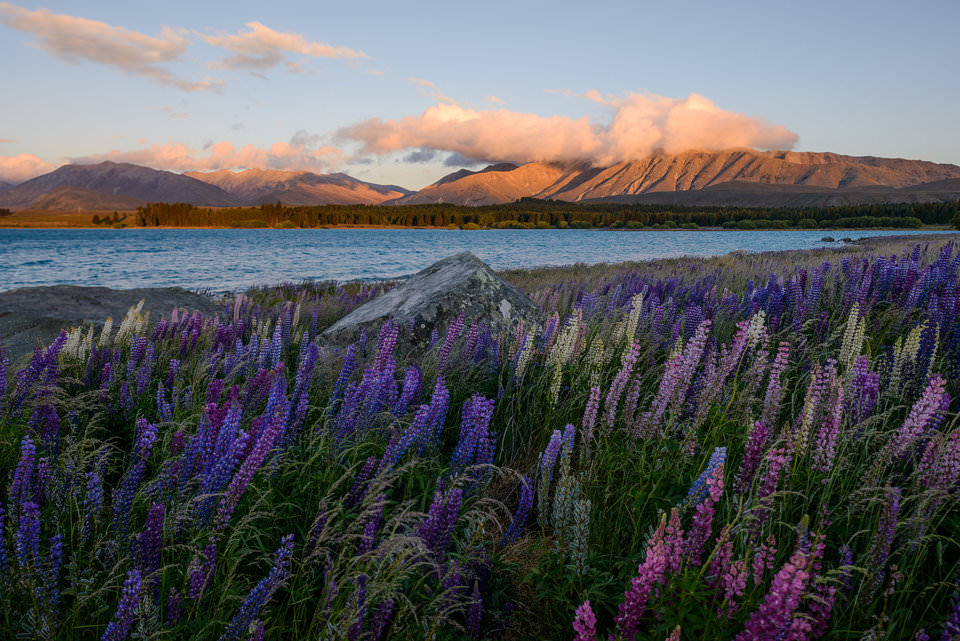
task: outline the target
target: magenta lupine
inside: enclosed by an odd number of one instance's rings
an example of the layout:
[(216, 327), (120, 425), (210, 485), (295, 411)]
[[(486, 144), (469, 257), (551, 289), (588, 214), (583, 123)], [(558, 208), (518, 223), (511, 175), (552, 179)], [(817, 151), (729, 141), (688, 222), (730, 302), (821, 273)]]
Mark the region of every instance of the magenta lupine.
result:
[(664, 517), (648, 542), (645, 560), (639, 564), (637, 576), (632, 579), (630, 588), (625, 592), (624, 601), (619, 607), (615, 622), (621, 637), (628, 641), (632, 641), (638, 632), (640, 620), (644, 613), (650, 597), (655, 587), (664, 584), (667, 565), (666, 552), (664, 541), (666, 522)]
[(596, 617), (592, 610), (588, 599), (576, 609), (573, 627), (576, 634), (574, 641), (597, 641), (596, 622)]
[(774, 569), (774, 559), (777, 552), (776, 540), (773, 534), (769, 534), (765, 542), (762, 543), (754, 555), (752, 563), (753, 584), (758, 587), (763, 581), (766, 571)]
[(122, 641), (126, 639), (133, 624), (140, 601), (142, 584), (139, 572), (135, 569), (127, 572), (126, 579), (123, 586), (119, 603), (114, 618), (109, 624), (101, 637), (101, 641)]
[(835, 585), (818, 584), (815, 589), (814, 596), (809, 605), (810, 615), (811, 634), (813, 639), (822, 637), (827, 631), (836, 601), (837, 589)]
[(806, 589), (811, 577), (806, 568), (809, 559), (799, 547), (775, 576), (765, 600), (751, 615), (743, 631), (736, 637), (736, 641), (770, 641), (787, 631), (800, 604), (801, 597)]
[(686, 547), (685, 535), (680, 522), (679, 510), (673, 508), (665, 531), (664, 544), (664, 553), (666, 561), (666, 572), (673, 575), (681, 570), (684, 558), (684, 551)]
[(623, 361), (621, 368), (612, 382), (605, 401), (605, 425), (608, 430), (613, 427), (614, 422), (620, 401), (639, 355), (640, 348), (639, 344), (633, 344)]
[(744, 455), (736, 482), (735, 490), (738, 494), (742, 494), (749, 490), (761, 461), (763, 451), (772, 431), (768, 424), (762, 421), (756, 421), (748, 436)]
[(923, 434), (929, 424), (936, 419), (942, 410), (945, 393), (945, 380), (939, 376), (935, 376), (929, 382), (921, 397), (913, 406), (908, 417), (904, 423), (897, 431), (890, 445), (891, 453), (895, 456), (903, 456), (907, 454), (912, 446)]
[(737, 601), (743, 594), (746, 587), (746, 560), (733, 560), (733, 542), (726, 536), (727, 530), (719, 536), (723, 541), (717, 549), (710, 563), (709, 572), (717, 588), (722, 601), (717, 613), (718, 618), (726, 616), (728, 618), (737, 610)]

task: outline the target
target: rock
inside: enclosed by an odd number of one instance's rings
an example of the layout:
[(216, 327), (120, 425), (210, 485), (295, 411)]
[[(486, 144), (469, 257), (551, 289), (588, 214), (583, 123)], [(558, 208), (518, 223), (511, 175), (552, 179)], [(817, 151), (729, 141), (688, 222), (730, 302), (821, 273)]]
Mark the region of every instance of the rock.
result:
[(834, 238), (830, 236), (825, 236), (821, 238), (821, 242), (835, 242)]
[(150, 321), (158, 320), (162, 314), (169, 315), (174, 306), (188, 310), (196, 310), (206, 315), (214, 314), (222, 309), (211, 297), (192, 293), (181, 288), (147, 288), (119, 290), (102, 287), (89, 287), (58, 285), (45, 287), (29, 287), (0, 292), (0, 342), (11, 362), (16, 364), (38, 345), (45, 346), (54, 340), (62, 329), (91, 324), (99, 329), (107, 317), (113, 318), (115, 330), (130, 308), (145, 299), (143, 313), (150, 312)]
[(391, 319), (402, 327), (408, 327), (412, 320), (414, 340), (419, 343), (427, 342), (435, 328), (442, 337), (450, 322), (463, 312), (467, 324), (473, 321), (481, 321), (494, 332), (512, 331), (520, 317), (529, 322), (539, 318), (539, 311), (533, 301), (497, 274), (486, 264), (471, 253), (465, 252), (444, 259), (428, 267), (407, 279), (402, 285), (359, 307), (333, 325), (322, 334), (322, 339), (334, 345), (345, 345), (357, 340), (362, 329), (366, 329), (369, 336), (376, 332), (385, 320)]

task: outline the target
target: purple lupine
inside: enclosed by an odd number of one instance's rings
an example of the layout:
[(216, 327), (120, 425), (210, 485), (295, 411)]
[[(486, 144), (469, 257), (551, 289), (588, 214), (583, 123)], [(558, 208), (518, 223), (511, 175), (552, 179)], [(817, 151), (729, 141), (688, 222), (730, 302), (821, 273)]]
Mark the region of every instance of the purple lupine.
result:
[(744, 455), (736, 482), (735, 490), (739, 495), (746, 492), (752, 483), (762, 457), (764, 447), (772, 431), (763, 421), (756, 421), (749, 433)]
[(423, 375), (421, 369), (414, 365), (406, 367), (402, 387), (402, 391), (393, 409), (394, 416), (399, 417), (403, 416), (408, 410), (412, 404), (418, 404), (422, 391)]
[(853, 365), (853, 373), (847, 397), (848, 409), (851, 419), (851, 423), (855, 425), (867, 418), (875, 405), (879, 395), (880, 378), (877, 373), (869, 370), (869, 359), (865, 354), (856, 358)]
[(293, 548), (293, 535), (289, 534), (281, 539), (281, 545), (276, 552), (275, 560), (268, 575), (253, 588), (235, 616), (228, 625), (219, 641), (227, 641), (231, 639), (239, 639), (257, 617), (267, 602), (290, 574), (290, 564)]
[(643, 414), (637, 426), (637, 434), (641, 435), (645, 432), (658, 426), (666, 410), (671, 404), (675, 404), (684, 398), (692, 380), (695, 371), (701, 360), (709, 335), (712, 321), (708, 319), (701, 322), (683, 350), (677, 349), (667, 361), (659, 387), (649, 410)]
[(91, 535), (94, 525), (97, 521), (97, 517), (103, 506), (103, 488), (102, 479), (98, 471), (95, 468), (86, 474), (86, 491), (84, 501), (84, 520), (81, 534), (81, 538), (85, 543)]
[(148, 577), (160, 568), (160, 558), (161, 554), (164, 518), (165, 511), (163, 504), (153, 503), (148, 513), (143, 531), (136, 538), (133, 545), (134, 555), (134, 562), (142, 577)]
[(736, 636), (736, 641), (766, 641), (779, 638), (790, 624), (800, 604), (800, 600), (811, 578), (806, 568), (808, 561), (806, 554), (798, 547), (789, 560), (775, 576), (765, 600), (751, 615), (744, 630)]
[(466, 631), (468, 635), (471, 639), (478, 639), (480, 634), (480, 629), (483, 603), (478, 584), (475, 581), (472, 593), (469, 598), (469, 603), (465, 625)]
[(353, 483), (348, 493), (344, 503), (346, 507), (351, 507), (360, 503), (366, 495), (369, 484), (377, 465), (377, 459), (374, 455), (367, 458), (363, 466), (355, 478)]
[(63, 535), (58, 533), (52, 537), (48, 557), (46, 564), (46, 570), (44, 578), (44, 586), (49, 604), (54, 608), (58, 605), (60, 597), (58, 586), (62, 560), (63, 548)]
[(762, 582), (766, 571), (773, 569), (774, 559), (777, 552), (776, 540), (773, 534), (769, 534), (765, 542), (762, 543), (754, 555), (752, 562), (753, 584), (758, 587)]
[(16, 506), (33, 496), (32, 479), (34, 470), (36, 454), (36, 448), (31, 437), (26, 436), (21, 440), (20, 457), (12, 478), (9, 489), (9, 505)]
[(640, 620), (644, 613), (649, 599), (655, 588), (664, 584), (667, 561), (664, 540), (666, 521), (664, 517), (648, 542), (645, 560), (638, 567), (637, 576), (632, 579), (630, 588), (625, 592), (624, 601), (619, 607), (615, 621), (619, 633), (622, 638), (630, 640), (634, 639), (639, 629)]
[(191, 600), (196, 600), (200, 598), (206, 586), (212, 578), (216, 566), (217, 544), (215, 540), (211, 539), (204, 548), (202, 556), (202, 561), (196, 557), (192, 563), (188, 578), (189, 588), (188, 595)]
[(39, 544), (41, 524), (39, 506), (31, 501), (27, 501), (22, 504), (15, 540), (15, 549), (19, 568), (22, 574), (26, 574), (30, 567), (37, 568), (39, 563)]
[(331, 403), (336, 400), (340, 399), (347, 385), (357, 366), (357, 357), (358, 345), (355, 343), (348, 346), (344, 359), (343, 365), (331, 393)]
[(597, 637), (596, 627), (597, 619), (591, 608), (589, 600), (582, 603), (576, 610), (573, 624), (573, 628), (576, 634), (574, 641), (596, 641)]
[(789, 358), (790, 344), (784, 341), (780, 343), (773, 365), (771, 366), (763, 408), (760, 421), (769, 428), (775, 427), (771, 424), (776, 418), (782, 396), (782, 374), (785, 369)]
[(367, 575), (361, 574), (356, 577), (356, 589), (354, 593), (354, 613), (353, 622), (348, 631), (347, 637), (348, 641), (359, 641), (361, 635), (366, 612), (366, 591)]
[(880, 586), (885, 575), (886, 564), (892, 548), (895, 536), (895, 532), (901, 505), (901, 490), (897, 487), (893, 487), (886, 490), (887, 497), (869, 550), (867, 555), (870, 560), (870, 566), (876, 572), (870, 585), (871, 593), (875, 592)]
[(550, 493), (555, 464), (560, 452), (563, 441), (563, 436), (561, 430), (554, 430), (546, 447), (539, 457), (538, 492), (538, 502), (539, 518), (545, 523), (549, 515)]
[(171, 587), (168, 595), (167, 606), (167, 625), (171, 627), (175, 626), (179, 621), (182, 614), (182, 598), (179, 591), (175, 587)]
[(135, 493), (144, 475), (148, 458), (157, 439), (157, 426), (142, 418), (137, 421), (137, 434), (134, 445), (134, 462), (121, 481), (120, 485), (113, 493), (113, 527), (121, 537), (125, 537), (129, 523), (130, 511)]
[(8, 579), (10, 573), (5, 534), (6, 536), (6, 519), (5, 521), (6, 512), (1, 501), (0, 501), (0, 583)]
[(785, 447), (778, 447), (770, 450), (766, 455), (767, 463), (767, 469), (760, 481), (756, 496), (758, 501), (755, 509), (757, 516), (757, 521), (754, 526), (758, 528), (766, 522), (771, 510), (769, 497), (775, 492), (781, 479), (781, 473), (784, 469), (788, 468), (792, 458)]
[(382, 519), (387, 497), (382, 493), (374, 500), (374, 511), (365, 524), (362, 532), (360, 544), (358, 552), (362, 555), (373, 551), (377, 546), (377, 530)]
[(375, 370), (382, 370), (386, 367), (387, 362), (392, 356), (396, 347), (399, 334), (399, 327), (391, 321), (387, 319), (381, 326), (377, 341), (377, 352), (374, 365)]
[(944, 624), (944, 629), (941, 637), (941, 641), (955, 641), (960, 635), (960, 595), (955, 595), (953, 604), (950, 615)]
[(368, 638), (372, 641), (380, 641), (386, 629), (395, 604), (393, 599), (385, 599), (379, 606), (371, 622)]
[(464, 491), (459, 488), (452, 488), (445, 497), (440, 491), (435, 493), (434, 499), (428, 511), (428, 516), (420, 526), (417, 534), (423, 539), (425, 544), (437, 558), (442, 558), (448, 546), (454, 532), (462, 503)]
[(451, 474), (455, 476), (467, 466), (471, 465), (474, 461), (478, 464), (492, 464), (493, 450), (489, 432), (489, 425), (492, 415), (495, 401), (485, 398), (479, 394), (475, 394), (464, 403), (462, 414), (462, 423), (458, 443), (453, 453), (450, 466)]
[(447, 359), (452, 349), (455, 342), (463, 328), (464, 324), (464, 314), (461, 312), (456, 319), (451, 322), (447, 330), (446, 336), (442, 345), (438, 353), (437, 361), (438, 365), (438, 370), (442, 371), (446, 367)]
[(826, 633), (832, 616), (837, 594), (837, 587), (833, 585), (818, 584), (815, 589), (815, 598), (811, 600), (809, 607), (810, 611), (810, 625), (812, 637), (814, 639), (821, 637)]
[(123, 586), (119, 603), (114, 618), (109, 624), (101, 637), (101, 641), (122, 641), (126, 639), (135, 618), (138, 607), (139, 608), (142, 583), (139, 572), (134, 569), (127, 572), (126, 579)]
[(528, 477), (524, 477), (521, 482), (521, 495), (518, 507), (499, 545), (501, 547), (511, 543), (519, 537), (524, 528), (533, 503), (533, 481)]
[(941, 376), (935, 376), (929, 382), (921, 397), (913, 406), (908, 417), (901, 427), (896, 432), (890, 445), (893, 456), (904, 456), (915, 442), (921, 437), (929, 424), (937, 418), (944, 404), (944, 397), (948, 398), (944, 390), (945, 382)]

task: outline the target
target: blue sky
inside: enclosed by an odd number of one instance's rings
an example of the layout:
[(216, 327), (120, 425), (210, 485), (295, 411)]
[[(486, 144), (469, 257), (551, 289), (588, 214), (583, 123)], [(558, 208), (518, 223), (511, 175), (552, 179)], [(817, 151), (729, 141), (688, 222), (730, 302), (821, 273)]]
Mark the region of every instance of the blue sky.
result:
[[(128, 159), (175, 170), (256, 166), (345, 171), (360, 178), (418, 188), (455, 169), (465, 155), (478, 160), (562, 160), (580, 154), (599, 163), (627, 159), (655, 146), (749, 146), (926, 159), (960, 164), (960, 86), (957, 82), (959, 3), (937, 2), (524, 3), (520, 2), (323, 3), (199, 2), (130, 3), (107, 2), (0, 3), (0, 86), (4, 87), (0, 117), (0, 178), (19, 179), (69, 160)], [(253, 51), (259, 56), (256, 68), (226, 58)]]

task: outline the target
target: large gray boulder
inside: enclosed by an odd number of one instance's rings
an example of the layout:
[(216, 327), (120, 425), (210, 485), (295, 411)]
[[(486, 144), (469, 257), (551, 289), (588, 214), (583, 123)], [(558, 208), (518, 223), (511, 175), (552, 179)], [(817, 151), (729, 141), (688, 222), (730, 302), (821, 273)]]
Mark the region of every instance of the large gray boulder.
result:
[(102, 287), (57, 285), (51, 286), (23, 288), (0, 292), (0, 342), (13, 363), (17, 363), (39, 345), (45, 347), (54, 340), (62, 329), (91, 325), (100, 328), (108, 316), (112, 318), (116, 329), (130, 308), (144, 299), (143, 313), (149, 312), (151, 322), (159, 320), (161, 314), (170, 315), (174, 306), (191, 311), (196, 310), (208, 316), (223, 310), (212, 297), (192, 293), (181, 288), (146, 288), (121, 290)]
[(412, 327), (413, 337), (416, 342), (428, 341), (434, 328), (442, 337), (450, 322), (463, 312), (467, 324), (480, 321), (494, 332), (512, 331), (518, 320), (533, 321), (539, 317), (539, 311), (532, 300), (498, 275), (485, 263), (470, 252), (464, 252), (444, 259), (413, 275), (401, 285), (354, 310), (325, 331), (321, 336), (326, 342), (336, 345), (345, 345), (357, 340), (363, 328), (370, 335), (378, 330), (384, 321), (391, 319), (403, 328)]

